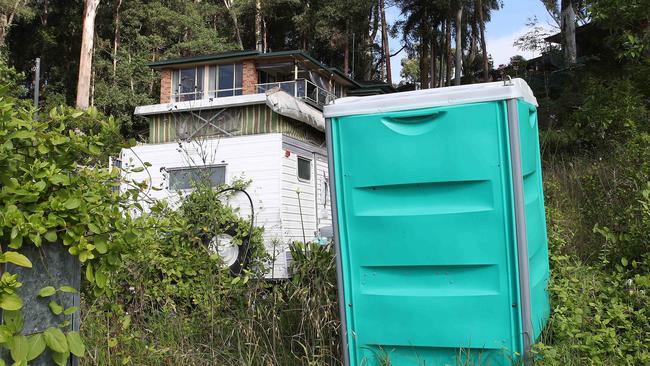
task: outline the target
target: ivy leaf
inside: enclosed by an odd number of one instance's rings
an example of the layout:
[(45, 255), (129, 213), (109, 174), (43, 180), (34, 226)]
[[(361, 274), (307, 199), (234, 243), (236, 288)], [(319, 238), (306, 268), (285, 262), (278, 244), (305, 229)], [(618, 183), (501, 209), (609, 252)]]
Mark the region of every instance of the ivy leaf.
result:
[(101, 231), (99, 227), (94, 223), (90, 222), (89, 224), (88, 222), (88, 229), (92, 232), (96, 234), (101, 234)]
[(10, 251), (3, 253), (4, 261), (5, 262), (12, 263), (16, 265), (28, 268), (32, 268), (32, 264), (30, 260), (25, 256), (22, 254), (15, 252)]
[(95, 243), (95, 248), (99, 254), (106, 254), (106, 253), (108, 250), (108, 248), (106, 248), (106, 242), (104, 241), (96, 241), (95, 239), (94, 245)]
[(67, 293), (76, 293), (77, 291), (76, 289), (70, 286), (62, 286), (58, 289), (61, 291)]
[(41, 297), (48, 297), (53, 295), (56, 293), (56, 289), (52, 286), (48, 286), (39, 290), (38, 296)]
[(49, 242), (55, 242), (57, 239), (57, 234), (55, 230), (50, 230), (44, 234), (45, 239)]
[(68, 137), (61, 135), (56, 135), (52, 137), (50, 141), (53, 145), (60, 145), (65, 143), (69, 141), (70, 140)]
[(10, 240), (10, 242), (9, 247), (13, 249), (18, 249), (22, 247), (23, 237), (21, 234), (18, 234), (18, 235)]
[(29, 351), (27, 355), (27, 362), (35, 359), (42, 354), (46, 347), (46, 344), (43, 336), (40, 332), (32, 335), (28, 338), (29, 346)]
[(105, 288), (105, 287), (107, 283), (107, 278), (106, 274), (102, 271), (97, 271), (95, 274), (95, 282), (99, 288)]
[(21, 331), (23, 327), (23, 319), (21, 311), (4, 311), (3, 314), (5, 325), (11, 334), (17, 333)]
[(54, 301), (51, 301), (48, 305), (48, 306), (52, 312), (53, 313), (56, 315), (60, 315), (63, 311), (63, 307), (61, 305)]
[(12, 336), (12, 333), (8, 326), (4, 325), (0, 325), (0, 344), (5, 343), (11, 340)]
[(94, 283), (95, 281), (95, 280), (92, 263), (88, 263), (86, 269), (86, 278), (90, 283)]
[[(65, 315), (70, 315), (77, 311), (79, 307), (73, 306), (68, 308), (63, 312), (64, 314)], [(73, 353), (74, 355), (74, 352)]]
[(29, 344), (27, 338), (23, 335), (14, 335), (8, 345), (13, 361), (21, 361), (26, 359), (29, 351)]
[(66, 335), (70, 350), (72, 354), (78, 357), (82, 357), (85, 353), (85, 345), (78, 332), (74, 331), (69, 331)]
[(89, 150), (91, 154), (96, 155), (98, 155), (102, 152), (101, 151), (100, 147), (94, 144), (90, 144), (89, 146)]
[(68, 362), (70, 355), (70, 351), (65, 351), (67, 352), (53, 352), (52, 354), (52, 358), (56, 365), (61, 366), (66, 366)]
[(45, 145), (43, 144), (39, 144), (37, 148), (37, 149), (41, 154), (45, 154), (49, 152), (49, 148)]
[(75, 197), (72, 197), (67, 200), (66, 200), (64, 204), (65, 208), (71, 210), (76, 208), (80, 206), (81, 205), (81, 201), (80, 199)]
[(71, 182), (70, 181), (68, 176), (63, 174), (55, 174), (51, 176), (50, 175), (49, 179), (52, 184), (60, 185), (67, 185)]
[(103, 238), (98, 238), (100, 237), (96, 238), (95, 239), (93, 242), (98, 253), (103, 254), (107, 253), (107, 249), (106, 240)]
[(19, 130), (10, 135), (9, 139), (24, 139), (31, 138), (35, 136), (35, 133), (32, 131), (23, 130)]
[(63, 332), (59, 328), (49, 327), (43, 333), (44, 339), (48, 347), (53, 351), (59, 353), (66, 353), (69, 351), (67, 341), (65, 336)]
[(12, 311), (21, 309), (23, 304), (21, 299), (18, 295), (14, 294), (9, 294), (5, 293), (0, 296), (0, 309)]

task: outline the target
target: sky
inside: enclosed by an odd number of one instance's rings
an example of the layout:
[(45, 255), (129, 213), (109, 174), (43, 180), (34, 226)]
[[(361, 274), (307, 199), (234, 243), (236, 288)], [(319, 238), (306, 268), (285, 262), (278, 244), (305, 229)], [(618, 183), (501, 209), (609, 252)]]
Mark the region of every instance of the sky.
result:
[[(528, 31), (526, 24), (529, 18), (537, 16), (540, 25), (550, 29), (553, 22), (542, 4), (541, 0), (504, 0), (503, 8), (492, 13), (492, 20), (486, 24), (486, 38), (488, 53), (492, 55), (495, 66), (508, 63), (511, 56), (521, 55), (528, 59), (538, 56), (526, 51), (518, 50), (513, 44), (515, 40)], [(391, 58), (391, 66), (393, 82), (397, 83), (401, 80), (400, 73), (401, 66), (400, 61), (405, 57), (407, 52), (403, 51)], [(399, 7), (393, 6), (386, 9), (388, 22), (392, 24), (401, 17)], [(401, 35), (395, 38), (390, 39), (389, 44), (392, 53), (397, 52), (401, 47)]]

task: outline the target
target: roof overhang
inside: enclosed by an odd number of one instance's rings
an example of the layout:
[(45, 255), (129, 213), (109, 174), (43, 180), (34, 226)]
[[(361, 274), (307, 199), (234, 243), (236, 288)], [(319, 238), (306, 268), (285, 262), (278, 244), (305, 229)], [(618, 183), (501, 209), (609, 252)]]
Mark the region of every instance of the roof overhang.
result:
[(340, 84), (347, 86), (359, 87), (360, 85), (355, 81), (336, 68), (327, 66), (305, 52), (300, 50), (295, 50), (279, 51), (263, 53), (255, 50), (249, 50), (247, 51), (233, 51), (209, 55), (156, 61), (147, 64), (153, 69), (158, 70), (182, 66), (187, 67), (217, 63), (234, 62), (246, 60), (252, 60), (261, 63), (273, 62), (290, 60), (299, 62), (308, 68), (327, 75), (332, 78)]

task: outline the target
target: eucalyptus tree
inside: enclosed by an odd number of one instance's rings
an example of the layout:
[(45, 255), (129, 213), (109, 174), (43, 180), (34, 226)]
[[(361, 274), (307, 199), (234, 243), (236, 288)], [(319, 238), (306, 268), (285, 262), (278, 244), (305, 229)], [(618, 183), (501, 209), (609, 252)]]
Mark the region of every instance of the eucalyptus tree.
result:
[(28, 19), (33, 17), (35, 13), (37, 5), (34, 0), (0, 0), (0, 46), (4, 46), (7, 34), (16, 20), (23, 19)]
[(91, 73), (92, 63), (94, 34), (95, 32), (95, 19), (100, 0), (85, 0), (84, 3), (83, 29), (81, 43), (81, 49), (79, 63), (79, 69), (77, 87), (76, 104), (77, 108), (83, 109), (87, 109), (89, 105)]

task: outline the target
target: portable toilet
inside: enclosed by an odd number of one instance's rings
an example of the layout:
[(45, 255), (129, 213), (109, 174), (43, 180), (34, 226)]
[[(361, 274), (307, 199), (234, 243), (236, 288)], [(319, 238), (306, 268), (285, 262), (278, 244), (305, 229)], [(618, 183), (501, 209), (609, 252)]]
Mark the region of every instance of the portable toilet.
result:
[(526, 358), (529, 347), (539, 336), (549, 317), (548, 282), (549, 268), (535, 97), (524, 80), (514, 80), (366, 97), (342, 98), (325, 107), (331, 190), (345, 365), (510, 365)]

